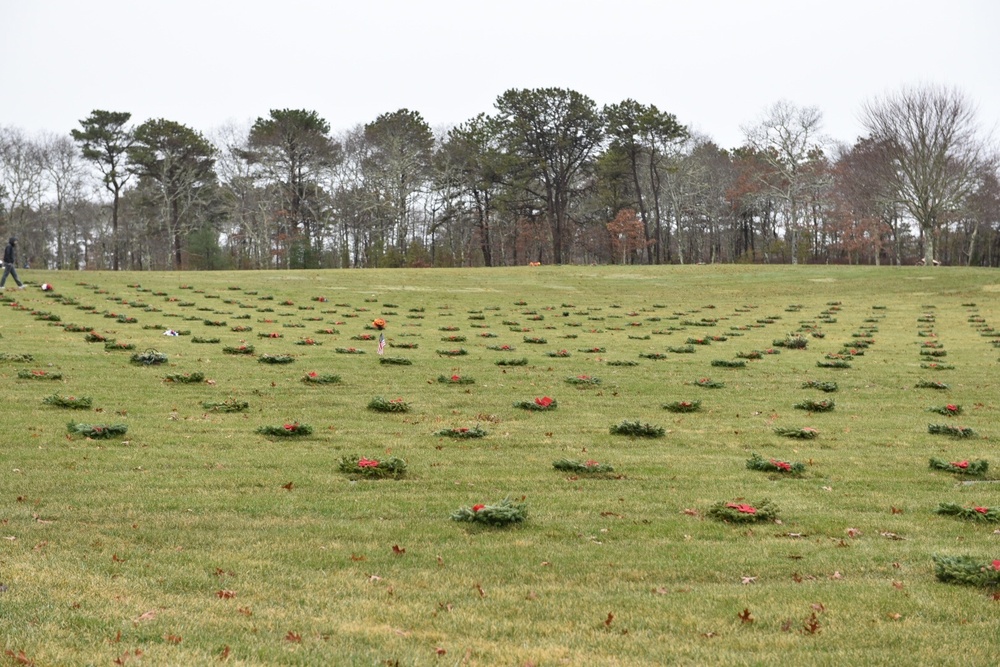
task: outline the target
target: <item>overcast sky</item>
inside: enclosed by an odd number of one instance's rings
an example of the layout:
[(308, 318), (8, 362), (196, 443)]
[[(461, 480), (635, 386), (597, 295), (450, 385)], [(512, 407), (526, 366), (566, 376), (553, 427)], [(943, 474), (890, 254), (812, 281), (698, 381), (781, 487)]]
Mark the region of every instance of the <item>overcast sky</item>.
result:
[(337, 133), (403, 107), (420, 112), (434, 129), (457, 124), (481, 112), (491, 113), (495, 99), (509, 88), (557, 87), (574, 89), (603, 105), (631, 98), (675, 114), (679, 121), (729, 149), (743, 143), (742, 127), (754, 123), (768, 106), (781, 99), (822, 110), (826, 135), (850, 143), (862, 132), (857, 116), (863, 101), (909, 85), (931, 83), (960, 89), (978, 105), (980, 122), (996, 136), (1000, 118), (1000, 0), (981, 0), (365, 0), (0, 0), (0, 124), (35, 132), (67, 133), (94, 109), (131, 112), (135, 124), (154, 117), (174, 120), (208, 134), (227, 122), (247, 123), (277, 107), (316, 110)]

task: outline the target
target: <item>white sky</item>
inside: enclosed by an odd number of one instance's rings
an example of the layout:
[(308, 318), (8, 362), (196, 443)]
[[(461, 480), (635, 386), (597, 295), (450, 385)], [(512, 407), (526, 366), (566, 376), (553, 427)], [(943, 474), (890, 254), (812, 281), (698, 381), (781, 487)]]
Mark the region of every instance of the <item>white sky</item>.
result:
[(508, 88), (562, 87), (577, 90), (602, 105), (632, 98), (675, 114), (679, 121), (730, 149), (743, 143), (742, 127), (759, 119), (764, 109), (780, 99), (822, 110), (826, 135), (850, 143), (862, 132), (856, 117), (863, 101), (906, 85), (930, 83), (958, 88), (977, 103), (983, 128), (1000, 135), (1000, 0), (344, 0), (0, 0), (0, 124), (35, 132), (67, 133), (94, 109), (131, 112), (134, 123), (160, 117), (180, 122), (208, 134), (226, 122), (246, 123), (276, 107), (316, 110), (337, 133), (403, 107), (420, 112), (434, 128), (460, 123), (481, 112), (492, 113), (494, 100)]

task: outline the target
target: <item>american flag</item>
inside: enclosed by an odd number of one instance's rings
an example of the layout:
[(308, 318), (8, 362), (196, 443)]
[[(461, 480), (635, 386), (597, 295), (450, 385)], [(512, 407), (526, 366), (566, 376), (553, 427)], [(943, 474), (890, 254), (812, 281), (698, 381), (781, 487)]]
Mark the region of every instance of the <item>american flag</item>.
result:
[(385, 339), (384, 334), (380, 333), (377, 351), (378, 355), (383, 355), (385, 348), (386, 343)]

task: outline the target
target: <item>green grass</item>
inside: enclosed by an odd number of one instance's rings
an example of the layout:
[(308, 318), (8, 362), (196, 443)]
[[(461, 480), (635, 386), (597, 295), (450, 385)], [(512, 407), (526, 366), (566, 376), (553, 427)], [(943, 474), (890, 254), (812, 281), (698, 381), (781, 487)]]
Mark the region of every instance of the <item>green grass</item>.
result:
[[(998, 350), (978, 327), (1000, 324), (1000, 280), (993, 271), (942, 268), (700, 266), (223, 273), (30, 273), (35, 284), (52, 280), (63, 303), (30, 286), (0, 305), (0, 379), (4, 384), (0, 472), (0, 663), (46, 665), (179, 664), (307, 665), (994, 664), (1000, 605), (988, 590), (936, 581), (932, 555), (1000, 559), (997, 526), (936, 514), (941, 503), (997, 507)], [(450, 520), (459, 509), (506, 500), (526, 504), (527, 521), (500, 528)], [(780, 523), (727, 524), (707, 516), (717, 503), (752, 503), (767, 498), (779, 509)], [(345, 456), (406, 460), (406, 474), (398, 479), (362, 479), (338, 470)], [(377, 316), (386, 319), (387, 347), (405, 347), (408, 364), (379, 364), (375, 339), (361, 339)], [(147, 366), (86, 341), (89, 330), (143, 353), (162, 352), (167, 363)], [(928, 460), (991, 460), (985, 481), (929, 469)], [(747, 359), (745, 368), (713, 368), (713, 362), (800, 336), (809, 344)], [(123, 437), (95, 440), (67, 434), (67, 421), (128, 425)], [(801, 477), (746, 469), (752, 454), (806, 464)], [(600, 461), (615, 473), (592, 477), (552, 468), (557, 459)], [(609, 428), (625, 421), (664, 427), (661, 439), (612, 435)], [(295, 423), (311, 425), (313, 434), (291, 438), (260, 436), (256, 428)], [(873, 342), (844, 369), (816, 365), (868, 338)], [(921, 344), (938, 341), (952, 370), (926, 369)], [(93, 398), (90, 412), (43, 403), (53, 394)], [(975, 437), (954, 438), (928, 433), (929, 422), (974, 428)], [(442, 328), (464, 338), (461, 357), (440, 352)], [(406, 413), (367, 410), (374, 397), (407, 402)], [(526, 411), (515, 404), (548, 395), (559, 410)], [(781, 438), (774, 429), (817, 428), (816, 439)], [(453, 439), (435, 432), (479, 427), (484, 438)], [(811, 413), (795, 405), (836, 398), (836, 410)], [(702, 403), (696, 412), (672, 413), (662, 406), (682, 401)], [(945, 404), (964, 406), (960, 417), (927, 412)], [(835, 395), (803, 387), (806, 382), (837, 383)], [(313, 332), (326, 331), (322, 346), (295, 344)], [(204, 373), (204, 382), (164, 382), (167, 377)], [(312, 372), (341, 379), (328, 384), (302, 382)], [(507, 344), (526, 365), (502, 365)], [(713, 342), (676, 355), (690, 337)], [(228, 402), (247, 411), (212, 411), (203, 406)], [(694, 383), (710, 376), (724, 387), (705, 390)], [(470, 385), (438, 381), (452, 376), (476, 378)], [(262, 356), (293, 360), (286, 364), (259, 364)], [(552, 349), (573, 351), (567, 359), (546, 356)], [(252, 343), (254, 354), (225, 354)], [(31, 370), (62, 377), (40, 382)], [(167, 327), (190, 335), (162, 336)]]

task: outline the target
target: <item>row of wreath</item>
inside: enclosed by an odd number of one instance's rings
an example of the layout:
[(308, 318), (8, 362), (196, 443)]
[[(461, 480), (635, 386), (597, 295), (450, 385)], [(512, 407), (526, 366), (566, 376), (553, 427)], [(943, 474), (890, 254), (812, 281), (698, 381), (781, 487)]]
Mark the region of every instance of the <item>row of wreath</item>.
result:
[[(993, 588), (1000, 587), (1000, 559), (985, 563), (972, 556), (942, 556), (934, 555), (935, 573), (940, 581)], [(487, 526), (505, 526), (522, 523), (528, 516), (526, 503), (505, 498), (498, 502), (460, 507), (449, 516), (452, 520)], [(729, 523), (773, 522), (778, 520), (778, 508), (768, 498), (754, 503), (743, 502), (742, 497), (731, 501), (719, 501), (707, 511), (707, 516)], [(405, 476), (407, 469), (406, 461), (397, 457), (378, 458), (352, 455), (340, 458), (338, 470), (354, 477), (373, 479), (398, 478)], [(984, 506), (963, 506), (953, 503), (942, 503), (934, 510), (937, 514), (953, 516), (975, 522), (1000, 523), (1000, 508)], [(555, 469), (585, 476), (607, 476), (615, 472), (611, 465), (593, 460), (578, 461), (564, 458), (552, 462)], [(753, 454), (745, 466), (750, 469), (790, 475), (800, 475), (806, 470), (803, 463), (769, 459)], [(988, 469), (987, 460), (950, 462), (931, 458), (930, 468), (965, 475), (985, 475)], [(111, 437), (123, 435), (128, 429), (123, 425), (95, 426), (70, 422), (69, 431), (90, 437)], [(311, 433), (311, 427), (293, 422), (277, 427), (262, 427), (259, 432), (270, 435), (301, 435)], [(438, 435), (461, 435), (462, 430), (439, 431)], [(693, 509), (686, 512), (697, 515)]]

